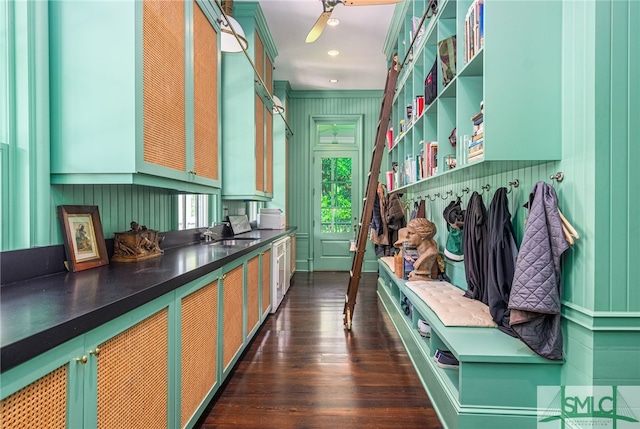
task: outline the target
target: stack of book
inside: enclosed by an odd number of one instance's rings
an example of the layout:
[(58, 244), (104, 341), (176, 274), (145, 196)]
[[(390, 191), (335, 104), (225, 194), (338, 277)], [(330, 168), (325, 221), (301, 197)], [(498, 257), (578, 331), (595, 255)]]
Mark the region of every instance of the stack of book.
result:
[(483, 124), (483, 112), (482, 110), (471, 118), (473, 125), (474, 131), (469, 144), (468, 157), (468, 162), (473, 162), (484, 158), (484, 147)]
[(484, 0), (474, 0), (467, 12), (464, 25), (464, 58), (465, 64), (471, 60), (483, 46), (484, 38)]

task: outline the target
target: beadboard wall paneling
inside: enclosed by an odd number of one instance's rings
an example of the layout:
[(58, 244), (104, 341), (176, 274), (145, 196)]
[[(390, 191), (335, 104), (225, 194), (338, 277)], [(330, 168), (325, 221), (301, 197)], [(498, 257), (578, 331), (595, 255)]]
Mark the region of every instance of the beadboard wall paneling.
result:
[[(369, 169), (382, 100), (382, 91), (291, 91), (290, 96), (288, 114), (288, 120), (294, 134), (289, 141), (289, 203), (294, 209), (289, 214), (289, 223), (298, 227), (297, 234), (298, 240), (296, 265), (298, 270), (312, 269), (313, 249), (312, 207), (311, 154), (311, 129), (310, 117), (316, 115), (347, 115), (364, 114), (363, 137), (361, 182), (364, 190), (366, 186), (366, 179)], [(377, 271), (377, 264), (372, 244), (368, 244), (362, 271)], [(360, 218), (360, 210), (356, 214)]]
[(162, 189), (135, 185), (52, 185), (52, 208), (51, 212), (53, 217), (51, 236), (51, 244), (63, 244), (62, 235), (56, 212), (57, 205), (98, 205), (105, 239), (113, 238), (115, 232), (126, 231), (130, 229), (130, 222), (135, 221), (152, 229), (160, 231), (176, 230), (177, 206), (175, 195)]
[(634, 187), (639, 183), (640, 141), (637, 130), (637, 124), (640, 117), (640, 43), (635, 27), (640, 18), (640, 4), (632, 0), (625, 1), (563, 2), (563, 70), (563, 149), (562, 168), (568, 176), (562, 197), (573, 217), (574, 225), (582, 235), (573, 259), (567, 264), (572, 274), (567, 300), (581, 307), (599, 312), (640, 312), (640, 291), (636, 285), (640, 270), (639, 231), (640, 201), (631, 195), (638, 192)]

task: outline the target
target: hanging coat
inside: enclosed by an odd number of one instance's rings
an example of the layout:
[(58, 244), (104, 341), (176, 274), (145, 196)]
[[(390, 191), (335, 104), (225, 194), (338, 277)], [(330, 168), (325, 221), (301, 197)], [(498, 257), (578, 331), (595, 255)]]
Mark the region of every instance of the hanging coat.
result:
[(463, 232), (463, 246), (465, 254), (464, 259), (464, 265), (467, 284), (467, 290), (464, 296), (481, 301), (487, 305), (488, 299), (486, 286), (488, 258), (487, 229), (487, 215), (485, 206), (480, 195), (474, 191), (468, 203), (465, 214)]
[(488, 258), (487, 285), (488, 303), (491, 316), (500, 330), (512, 336), (516, 336), (510, 326), (510, 312), (508, 308), (510, 294), (514, 275), (517, 252), (517, 246), (509, 209), (509, 202), (507, 196), (507, 191), (506, 187), (500, 187), (495, 193), (488, 210)]
[(521, 340), (535, 352), (548, 359), (561, 360), (563, 356), (563, 342), (561, 330), (561, 254), (569, 248), (562, 229), (562, 222), (559, 214), (555, 189), (545, 182), (537, 182), (530, 193), (528, 205), (529, 211), (523, 239), (517, 261), (509, 303), (511, 327)]
[(388, 227), (386, 221), (386, 198), (384, 188), (382, 184), (378, 182), (378, 185), (372, 212), (372, 216), (370, 224), (370, 239), (375, 245), (375, 251), (376, 255), (381, 256), (386, 255), (389, 245), (389, 240)]

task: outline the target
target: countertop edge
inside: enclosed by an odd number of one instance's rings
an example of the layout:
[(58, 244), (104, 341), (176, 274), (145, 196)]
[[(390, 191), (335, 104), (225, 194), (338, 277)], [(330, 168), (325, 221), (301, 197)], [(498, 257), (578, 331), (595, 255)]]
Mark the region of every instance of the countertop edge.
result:
[[(274, 234), (267, 238), (260, 238), (258, 243), (239, 250), (223, 258), (219, 258), (205, 264), (184, 271), (156, 284), (143, 285), (140, 290), (94, 308), (87, 308), (86, 312), (56, 325), (45, 328), (5, 345), (0, 348), (0, 373), (4, 373), (33, 358), (90, 331), (185, 285), (241, 258), (257, 249), (295, 232), (296, 227), (289, 227), (284, 230), (269, 230)], [(191, 244), (183, 247), (171, 249), (171, 252), (180, 252), (201, 244)]]

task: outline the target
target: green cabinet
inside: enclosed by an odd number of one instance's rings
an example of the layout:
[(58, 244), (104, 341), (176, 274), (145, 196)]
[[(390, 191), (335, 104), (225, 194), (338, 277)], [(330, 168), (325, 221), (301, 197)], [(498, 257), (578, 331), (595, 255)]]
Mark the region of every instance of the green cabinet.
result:
[(245, 55), (234, 53), (224, 53), (222, 57), (222, 78), (224, 82), (222, 105), (223, 172), (223, 198), (265, 201), (271, 200), (273, 196), (273, 166), (274, 162), (273, 133), (273, 124), (274, 118), (270, 96), (273, 95), (273, 61), (276, 55), (276, 51), (259, 4), (255, 2), (241, 2), (234, 5), (234, 18), (241, 24), (249, 44), (247, 53), (251, 59), (251, 64)]
[(174, 294), (169, 294), (70, 341), (3, 374), (2, 393), (4, 397), (0, 403), (3, 428), (42, 427), (167, 427), (167, 410), (171, 410), (169, 389), (170, 369), (170, 349), (169, 308)]
[[(396, 8), (392, 29), (397, 36), (385, 48), (389, 58), (397, 52), (401, 63), (406, 59), (399, 75), (391, 120), (394, 135), (389, 140), (387, 171), (393, 172), (393, 163), (397, 163), (399, 173), (394, 188), (403, 187), (444, 174), (462, 175), (466, 178), (478, 176), (501, 163), (520, 161), (526, 166), (561, 159), (561, 81), (560, 76), (561, 44), (561, 2), (515, 2), (488, 0), (482, 2), (482, 25), (474, 19), (476, 33), (483, 26), (482, 46), (478, 35), (473, 54), (469, 53), (468, 16), (471, 9), (478, 15), (480, 7), (471, 0), (446, 0), (438, 3), (438, 12), (425, 20), (421, 32), (418, 25), (425, 11), (428, 1), (405, 2)], [(434, 64), (437, 71), (435, 100), (422, 109), (418, 98), (426, 95), (425, 83)], [(450, 51), (450, 61), (455, 57), (456, 75), (445, 85), (443, 81), (442, 57)], [(483, 156), (470, 158), (469, 144), (475, 134), (482, 139)], [(425, 163), (431, 154), (429, 147), (431, 142), (437, 142), (437, 154), (432, 164), (437, 170), (429, 168)], [(472, 118), (482, 110), (482, 134), (477, 134)], [(452, 51), (443, 47), (454, 35), (456, 48)], [(538, 22), (528, 17), (545, 15), (544, 30)], [(448, 141), (452, 131), (457, 138), (455, 147)], [(456, 168), (449, 169), (455, 159)]]
[(221, 324), (219, 308), (221, 302), (220, 298), (221, 270), (216, 271), (176, 291), (178, 341), (176, 361), (179, 365), (176, 374), (178, 385), (176, 389), (176, 420), (173, 426), (178, 427), (192, 426), (196, 422), (213, 395), (221, 383), (221, 374), (219, 362), (220, 335), (219, 330)]
[(0, 425), (4, 428), (45, 427), (49, 428), (104, 427), (193, 427), (214, 395), (268, 315), (271, 307), (271, 245), (265, 245), (214, 271), (67, 342), (8, 371), (1, 375)]
[[(547, 360), (537, 355), (518, 339), (511, 337), (494, 327), (456, 326), (445, 325), (434, 311), (415, 293), (406, 285), (406, 281), (396, 277), (392, 268), (394, 258), (386, 257), (379, 260), (378, 296), (402, 340), (434, 408), (445, 427), (464, 429), (489, 428), (536, 428), (543, 404), (538, 404), (537, 390), (539, 386), (552, 386), (561, 384), (562, 361)], [(451, 351), (459, 362), (458, 368), (441, 368), (433, 358), (437, 349)], [(417, 326), (420, 320), (430, 324), (430, 333), (429, 337), (422, 336)], [(487, 387), (491, 385), (491, 394), (487, 394)], [(410, 303), (409, 307), (403, 306), (407, 299)], [(403, 307), (410, 308), (407, 314)]]
[(141, 1), (100, 2), (63, 0), (50, 3), (51, 161), (52, 184), (140, 184), (194, 192), (211, 192), (221, 187), (219, 144), (219, 116), (220, 70), (217, 12), (212, 2), (206, 0), (169, 2)]

